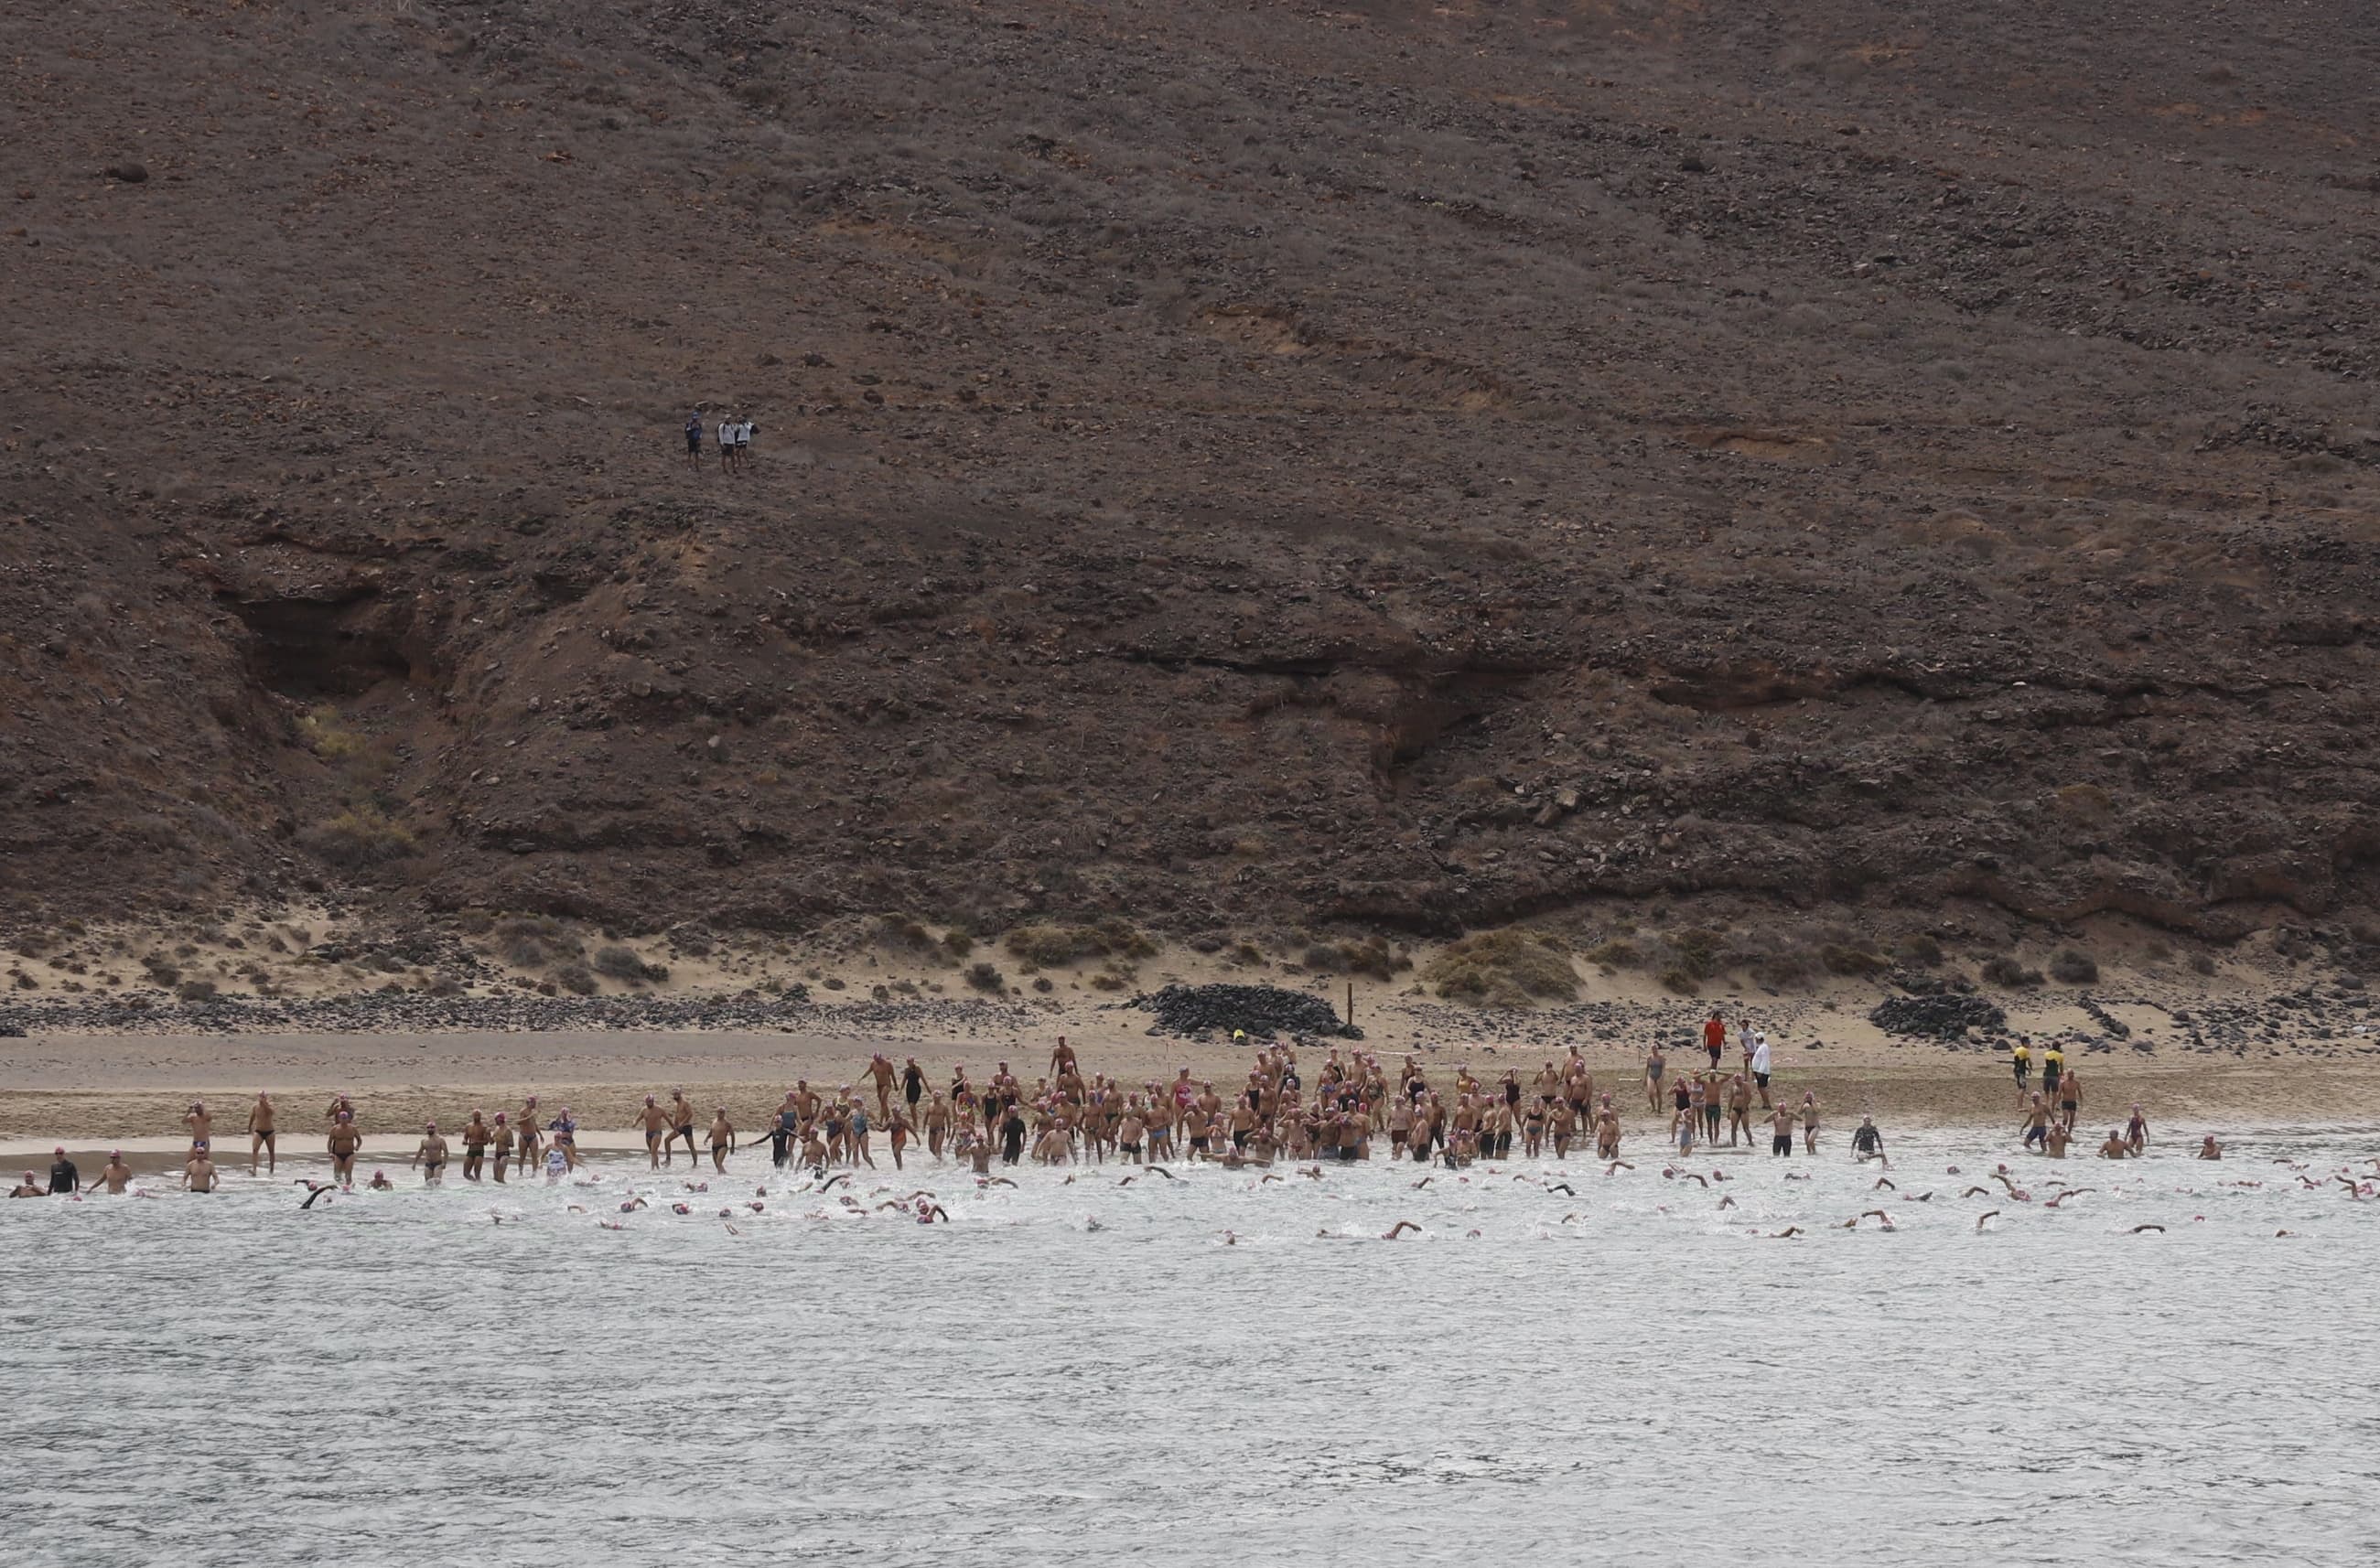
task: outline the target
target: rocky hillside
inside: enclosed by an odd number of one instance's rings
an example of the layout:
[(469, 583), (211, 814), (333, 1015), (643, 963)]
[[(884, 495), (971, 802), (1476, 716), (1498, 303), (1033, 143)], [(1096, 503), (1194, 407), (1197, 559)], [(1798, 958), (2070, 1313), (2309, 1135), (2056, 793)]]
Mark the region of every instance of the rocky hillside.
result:
[[(2201, 936), (2369, 908), (2380, 885), (2376, 776), (2375, 36), (2361, 6), (1822, 0), (1797, 6), (1103, 4), (120, 0), (96, 28), (23, 9), (0, 19), (11, 120), (0, 312), (13, 360), (0, 468), (0, 909), (25, 921), (183, 910), (326, 888), (370, 908), (540, 910), (643, 931), (682, 921), (786, 929), (878, 910), (995, 927), (1115, 910), (1171, 930), (1256, 920), (1435, 933), (1658, 898), (1885, 923), (1955, 906), (2021, 925), (2113, 910)], [(758, 421), (750, 470), (686, 465), (678, 428), (692, 409)]]

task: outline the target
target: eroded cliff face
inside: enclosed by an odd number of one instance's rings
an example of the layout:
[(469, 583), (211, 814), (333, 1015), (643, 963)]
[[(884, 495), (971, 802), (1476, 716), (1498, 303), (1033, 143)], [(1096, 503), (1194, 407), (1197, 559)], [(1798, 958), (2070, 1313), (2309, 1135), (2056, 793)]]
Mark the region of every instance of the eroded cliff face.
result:
[[(136, 6), (101, 38), (6, 21), (23, 129), (1, 308), (18, 362), (0, 468), (0, 874), (14, 916), (137, 912), (332, 886), (395, 910), (475, 906), (777, 928), (892, 909), (993, 927), (1041, 911), (1125, 911), (1163, 926), (1335, 922), (1427, 933), (1658, 897), (1789, 911), (1927, 911), (1965, 900), (2053, 923), (2109, 910), (2206, 936), (2375, 903), (2372, 199), (2362, 77), (2327, 42), (2349, 8), (2178, 41), (2102, 8), (1806, 7), (1783, 26), (1656, 6), (1451, 16), (1395, 5), (1327, 16), (1234, 7), (594, 7), (525, 2), (328, 13)], [(692, 407), (759, 423), (749, 470), (687, 465), (677, 429)], [(2114, 31), (2090, 80), (2071, 73), (2072, 38)]]

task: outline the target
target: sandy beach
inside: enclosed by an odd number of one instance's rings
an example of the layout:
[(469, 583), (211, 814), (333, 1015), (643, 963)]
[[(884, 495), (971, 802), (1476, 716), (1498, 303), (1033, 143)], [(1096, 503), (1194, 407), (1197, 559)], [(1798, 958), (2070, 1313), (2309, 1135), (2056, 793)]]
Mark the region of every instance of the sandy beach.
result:
[[(1182, 1066), (1228, 1090), (1244, 1077), (1251, 1053), (1222, 1043), (1148, 1037), (1135, 1014), (1107, 1013), (1055, 1020), (1049, 1031), (1002, 1030), (940, 1040), (888, 1042), (857, 1034), (604, 1031), (457, 1034), (45, 1035), (0, 1041), (0, 1151), (95, 1147), (111, 1140), (173, 1138), (192, 1098), (211, 1101), (223, 1149), (244, 1156), (246, 1102), (261, 1089), (273, 1093), (286, 1140), (310, 1151), (319, 1143), (322, 1109), (334, 1092), (354, 1096), (368, 1132), (408, 1139), (426, 1119), (457, 1126), (472, 1108), (510, 1109), (533, 1092), (549, 1110), (570, 1104), (591, 1138), (626, 1130), (643, 1095), (682, 1087), (704, 1112), (723, 1104), (739, 1128), (753, 1128), (797, 1080), (826, 1088), (858, 1083), (872, 1051), (917, 1059), (938, 1088), (962, 1065), (979, 1083), (1004, 1059), (1028, 1083), (1047, 1068), (1050, 1042), (1065, 1032), (1089, 1069), (1135, 1084), (1170, 1080)], [(2380, 1057), (2335, 1046), (2275, 1045), (2247, 1055), (2176, 1059), (2129, 1049), (2068, 1047), (2084, 1085), (2084, 1126), (2143, 1101), (2155, 1122), (2289, 1124), (2380, 1123)], [(2016, 1099), (2005, 1053), (1903, 1042), (1847, 1029), (1779, 1041), (1776, 1088), (1795, 1097), (1814, 1090), (1836, 1117), (1871, 1112), (1890, 1125), (2013, 1125)], [(1385, 1031), (1361, 1046), (1391, 1061), (1410, 1051), (1449, 1086), (1459, 1065), (1487, 1081), (1517, 1066), (1526, 1075), (1562, 1048), (1540, 1043), (1450, 1043)], [(1632, 1128), (1645, 1120), (1638, 1045), (1587, 1040), (1580, 1043), (1601, 1087), (1618, 1090)]]

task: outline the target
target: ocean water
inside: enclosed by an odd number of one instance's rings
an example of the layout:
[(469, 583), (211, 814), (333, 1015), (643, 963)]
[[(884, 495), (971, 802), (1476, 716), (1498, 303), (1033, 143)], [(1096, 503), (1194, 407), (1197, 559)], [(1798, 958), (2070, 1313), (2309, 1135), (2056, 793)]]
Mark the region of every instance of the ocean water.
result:
[[(2380, 1557), (2380, 1367), (2370, 1287), (2380, 1272), (2380, 1206), (2298, 1182), (2380, 1154), (2380, 1134), (2316, 1128), (2240, 1138), (2219, 1165), (2168, 1148), (2138, 1164), (2021, 1159), (1950, 1133), (1898, 1140), (1894, 1193), (1835, 1149), (1787, 1161), (1720, 1151), (1692, 1162), (1712, 1186), (1576, 1161), (1434, 1173), (1378, 1164), (1276, 1182), (1207, 1166), (1119, 1186), (1120, 1166), (1021, 1171), (1013, 1189), (915, 1162), (817, 1194), (747, 1153), (698, 1195), (624, 1158), (592, 1166), (589, 1183), (360, 1192), (301, 1212), (290, 1171), (212, 1196), (0, 1203), (0, 1559), (10, 1564), (661, 1564), (743, 1555), (886, 1563), (1797, 1561), (1815, 1563), (2348, 1562)], [(2035, 1200), (1958, 1196), (2002, 1158)], [(870, 1208), (924, 1187), (951, 1211), (946, 1226)], [(1897, 1227), (1826, 1228), (1880, 1206)], [(2052, 1177), (2097, 1189), (2051, 1211)], [(1424, 1228), (1390, 1245), (1377, 1237), (1401, 1217)]]

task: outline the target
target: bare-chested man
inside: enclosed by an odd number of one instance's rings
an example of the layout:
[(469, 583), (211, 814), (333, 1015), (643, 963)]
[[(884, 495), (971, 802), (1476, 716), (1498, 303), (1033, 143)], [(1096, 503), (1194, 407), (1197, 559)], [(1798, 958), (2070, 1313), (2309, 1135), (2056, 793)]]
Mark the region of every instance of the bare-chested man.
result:
[(537, 1095), (528, 1095), (514, 1118), (516, 1149), (516, 1174), (525, 1173), (537, 1164), (542, 1139), (542, 1126)]
[(267, 1093), (260, 1091), (249, 1114), (248, 1128), (251, 1140), (250, 1162), (250, 1176), (256, 1176), (257, 1155), (260, 1151), (265, 1153), (268, 1176), (277, 1171), (277, 1159), (274, 1108)]
[(1771, 1157), (1790, 1157), (1793, 1148), (1794, 1113), (1791, 1107), (1782, 1104), (1773, 1106), (1768, 1119), (1772, 1128)]
[(486, 1147), (492, 1141), (492, 1132), (484, 1119), (481, 1110), (474, 1107), (459, 1135), (465, 1152), (463, 1175), (467, 1181), (479, 1182), (481, 1177)]
[(210, 1193), (215, 1190), (218, 1181), (218, 1174), (204, 1146), (196, 1146), (185, 1164), (184, 1188), (194, 1193)]
[(443, 1185), (443, 1169), (447, 1158), (449, 1148), (448, 1140), (440, 1133), (434, 1121), (425, 1124), (425, 1131), (410, 1164), (423, 1170), (425, 1185)]
[(2028, 1147), (2037, 1143), (2046, 1143), (2046, 1131), (2051, 1117), (2049, 1109), (2041, 1092), (2031, 1092), (2022, 1125), (2023, 1144)]
[(671, 1129), (664, 1145), (664, 1165), (673, 1164), (675, 1143), (682, 1139), (688, 1152), (690, 1164), (698, 1163), (694, 1126), (695, 1112), (691, 1103), (687, 1101), (681, 1088), (673, 1088), (669, 1108)]
[(2119, 1160), (2137, 1157), (2139, 1152), (2130, 1144), (2119, 1129), (2110, 1128), (2098, 1152), (2099, 1158)]
[(334, 1179), (344, 1186), (352, 1184), (355, 1157), (360, 1146), (361, 1137), (355, 1125), (352, 1111), (342, 1110), (336, 1114), (327, 1139), (327, 1148), (333, 1163)]
[(897, 1071), (885, 1055), (878, 1053), (872, 1055), (866, 1071), (874, 1087), (880, 1108), (879, 1124), (889, 1123), (892, 1090), (897, 1076)]
[(1730, 1081), (1726, 1103), (1728, 1116), (1727, 1129), (1729, 1148), (1736, 1147), (1739, 1131), (1745, 1145), (1750, 1146), (1755, 1140), (1750, 1129), (1748, 1116), (1753, 1092), (1751, 1084), (1743, 1074), (1738, 1072)]
[(212, 1140), (212, 1116), (202, 1102), (193, 1102), (181, 1120), (190, 1135), (192, 1151), (211, 1151)]
[(107, 1164), (100, 1170), (98, 1180), (109, 1194), (121, 1195), (127, 1190), (133, 1174), (120, 1150), (110, 1152)]
[(1801, 1116), (1803, 1132), (1803, 1145), (1805, 1153), (1815, 1154), (1816, 1136), (1819, 1130), (1821, 1105), (1815, 1099), (1814, 1092), (1805, 1092), (1801, 1108)]
[(8, 1195), (10, 1199), (37, 1198), (47, 1196), (46, 1189), (40, 1184), (36, 1171), (23, 1172), (23, 1180), (11, 1189)]
[(506, 1171), (514, 1151), (515, 1135), (506, 1112), (496, 1113), (492, 1131), (491, 1149), (492, 1177), (497, 1184), (505, 1184)]
[(2214, 1134), (2209, 1134), (2204, 1137), (2195, 1158), (2202, 1160), (2220, 1160), (2224, 1157), (2222, 1148)]
[(643, 1132), (648, 1151), (650, 1169), (656, 1171), (662, 1169), (661, 1154), (663, 1137), (670, 1124), (670, 1113), (658, 1106), (656, 1096), (649, 1094), (644, 1097), (643, 1106), (634, 1118)]
[(722, 1173), (727, 1156), (735, 1148), (735, 1134), (724, 1104), (717, 1107), (710, 1130), (710, 1142), (715, 1173)]

